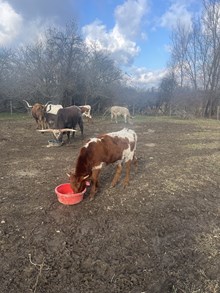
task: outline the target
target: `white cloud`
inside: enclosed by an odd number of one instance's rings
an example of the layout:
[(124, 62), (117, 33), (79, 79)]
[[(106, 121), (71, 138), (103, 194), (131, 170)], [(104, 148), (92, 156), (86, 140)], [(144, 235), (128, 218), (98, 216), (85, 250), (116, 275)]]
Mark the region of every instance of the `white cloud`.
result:
[(148, 11), (147, 6), (147, 0), (127, 0), (123, 4), (116, 7), (114, 15), (115, 17), (115, 25), (110, 31), (101, 21), (97, 20), (90, 24), (83, 27), (82, 30), (85, 40), (88, 44), (95, 43), (99, 48), (103, 50), (107, 50), (111, 55), (119, 64), (124, 65), (129, 65), (133, 63), (134, 59), (139, 53), (140, 49), (136, 42), (136, 38), (146, 36), (141, 33), (141, 27), (143, 23), (144, 17)]
[(13, 9), (7, 2), (0, 0), (0, 21), (1, 19), (0, 26), (0, 45), (5, 45), (11, 42), (19, 33), (22, 26), (23, 19), (22, 19), (21, 15), (20, 15), (13, 10)]
[(181, 3), (182, 2), (177, 2), (172, 4), (167, 12), (163, 14), (160, 20), (160, 26), (170, 28), (168, 29), (172, 29), (176, 27), (179, 23), (190, 29), (192, 25), (192, 16), (190, 12), (187, 9), (186, 5)]
[(4, 46), (13, 45), (19, 44), (19, 45), (32, 42), (36, 42), (36, 40), (41, 39), (46, 28), (54, 24), (52, 17), (45, 21), (39, 17), (29, 21), (25, 21), (22, 16), (15, 11), (10, 4), (5, 1), (0, 0), (0, 46)]
[(141, 26), (143, 21), (143, 17), (147, 14), (148, 10), (147, 1), (145, 0), (128, 0), (122, 5), (120, 5), (116, 7), (114, 15), (115, 15), (116, 23), (115, 27), (117, 28), (118, 32), (130, 39), (134, 39), (140, 34)]
[(142, 88), (147, 88), (158, 87), (159, 82), (166, 76), (168, 69), (163, 69), (152, 71), (144, 67), (138, 67), (140, 68), (134, 67), (129, 72), (131, 75), (129, 79), (128, 77), (128, 81), (130, 85), (135, 86)]
[(97, 48), (101, 50), (105, 50), (111, 53), (111, 57), (115, 60), (120, 64), (127, 65), (133, 63), (133, 59), (138, 55), (140, 48), (136, 44), (136, 43), (128, 39), (120, 33), (116, 26), (112, 31), (107, 31), (106, 26), (101, 23), (101, 22), (97, 20), (92, 23), (88, 25), (83, 27), (83, 33), (86, 37), (85, 38), (86, 43), (90, 45), (91, 44), (95, 43)]

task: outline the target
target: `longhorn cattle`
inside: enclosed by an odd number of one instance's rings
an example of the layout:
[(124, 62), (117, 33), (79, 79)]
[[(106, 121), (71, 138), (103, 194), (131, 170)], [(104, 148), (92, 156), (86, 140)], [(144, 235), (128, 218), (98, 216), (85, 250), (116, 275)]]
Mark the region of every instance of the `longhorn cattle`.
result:
[(75, 129), (78, 123), (81, 131), (81, 135), (83, 136), (83, 123), (82, 114), (80, 108), (76, 106), (71, 106), (65, 108), (59, 109), (55, 118), (56, 118), (53, 129), (51, 128), (43, 130), (38, 130), (41, 132), (52, 132), (56, 139), (60, 142), (62, 142), (63, 138), (63, 132), (67, 133), (68, 141), (70, 140), (70, 132), (73, 132), (73, 137), (74, 135)]
[(48, 102), (44, 105), (40, 103), (35, 103), (33, 106), (29, 104), (26, 100), (23, 100), (26, 104), (29, 109), (31, 109), (31, 113), (37, 124), (37, 128), (40, 129), (45, 129), (47, 127), (45, 117), (46, 108), (47, 106), (50, 102)]
[(76, 165), (75, 171), (71, 171), (68, 175), (70, 180), (71, 187), (75, 193), (81, 192), (86, 186), (86, 180), (90, 179), (91, 183), (90, 200), (94, 199), (94, 197), (97, 191), (99, 175), (102, 168), (105, 164), (108, 165), (116, 162), (117, 165), (115, 174), (111, 183), (112, 188), (119, 182), (122, 170), (122, 163), (124, 162), (126, 166), (126, 175), (123, 183), (124, 187), (128, 185), (129, 181), (131, 164), (133, 161), (136, 167), (137, 165), (137, 160), (135, 155), (137, 140), (137, 135), (133, 130), (124, 128), (121, 131), (109, 133), (101, 135), (96, 138), (91, 138), (81, 149), (77, 160)]
[(131, 124), (131, 120), (129, 119), (132, 119), (132, 116), (131, 116), (129, 111), (128, 108), (119, 106), (112, 106), (110, 109), (111, 117), (111, 119), (112, 121), (115, 117), (115, 122), (118, 123), (117, 118), (119, 116), (123, 116), (124, 118), (125, 123), (127, 123), (127, 122)]

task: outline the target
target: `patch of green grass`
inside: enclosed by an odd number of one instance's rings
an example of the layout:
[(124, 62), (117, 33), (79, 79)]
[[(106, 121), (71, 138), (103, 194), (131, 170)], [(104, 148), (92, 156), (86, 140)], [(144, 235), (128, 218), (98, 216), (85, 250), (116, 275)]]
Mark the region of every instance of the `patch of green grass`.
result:
[[(190, 139), (201, 139), (199, 140), (204, 139), (220, 139), (220, 131), (209, 130), (207, 131), (204, 130), (196, 132), (190, 134)], [(186, 138), (187, 140), (189, 137), (188, 133), (184, 139)]]
[(154, 116), (140, 115), (136, 115), (134, 118), (134, 123), (135, 121), (140, 122), (152, 121), (155, 122), (164, 122), (180, 124), (190, 124), (195, 125), (199, 127), (206, 128), (212, 127), (216, 127), (220, 129), (220, 121), (213, 119), (185, 119), (172, 116)]
[(26, 119), (30, 119), (30, 116), (25, 113), (0, 113), (0, 120), (17, 120)]

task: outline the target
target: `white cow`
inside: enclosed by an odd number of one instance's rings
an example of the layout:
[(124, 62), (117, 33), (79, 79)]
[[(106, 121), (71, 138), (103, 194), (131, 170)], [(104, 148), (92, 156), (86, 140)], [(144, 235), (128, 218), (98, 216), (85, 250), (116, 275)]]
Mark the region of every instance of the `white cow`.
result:
[(123, 116), (124, 118), (125, 123), (127, 123), (127, 122), (131, 124), (131, 120), (129, 120), (133, 118), (132, 117), (130, 114), (129, 110), (125, 107), (116, 106), (113, 106), (110, 108), (111, 118), (112, 121), (114, 117), (115, 119), (116, 124), (117, 122), (117, 117), (119, 116)]

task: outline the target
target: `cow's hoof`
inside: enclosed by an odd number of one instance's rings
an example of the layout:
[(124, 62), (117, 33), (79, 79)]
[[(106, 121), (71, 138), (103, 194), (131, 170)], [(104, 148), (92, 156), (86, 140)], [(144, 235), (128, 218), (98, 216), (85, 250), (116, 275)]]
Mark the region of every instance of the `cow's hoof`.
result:
[(123, 183), (123, 188), (126, 188), (128, 186), (128, 182), (124, 182), (126, 183)]

